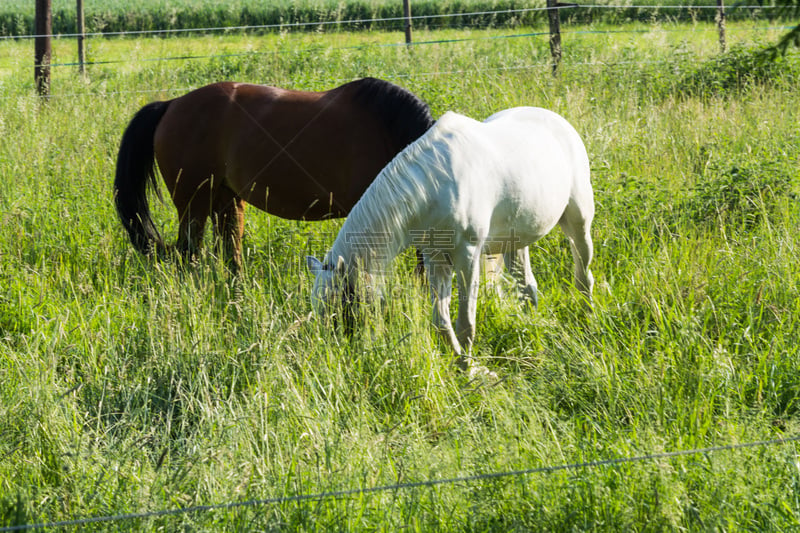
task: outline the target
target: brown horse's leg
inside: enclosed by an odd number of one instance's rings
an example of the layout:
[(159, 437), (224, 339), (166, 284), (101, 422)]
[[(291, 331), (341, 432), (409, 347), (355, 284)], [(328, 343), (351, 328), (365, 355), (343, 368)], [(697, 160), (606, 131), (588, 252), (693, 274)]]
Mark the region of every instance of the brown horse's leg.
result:
[(414, 275), (424, 283), (425, 281), (425, 272), (424, 257), (422, 252), (418, 247), (416, 253), (417, 262), (414, 269)]
[(193, 260), (200, 249), (206, 221), (208, 214), (208, 209), (200, 209), (191, 204), (183, 213), (180, 218), (177, 243), (176, 244), (176, 252), (187, 262)]
[(173, 189), (172, 195), (173, 201), (178, 211), (179, 219), (179, 227), (176, 248), (177, 253), (187, 262), (193, 260), (201, 247), (206, 222), (211, 209), (212, 187), (209, 179), (202, 181), (199, 186), (191, 187), (187, 185), (198, 181), (187, 179), (187, 175), (183, 173), (173, 186), (169, 181), (168, 185)]
[(230, 190), (220, 191), (215, 196), (213, 208), (214, 212), (213, 216), (217, 251), (220, 251), (234, 274), (238, 273), (242, 265), (241, 252), (241, 244), (244, 228), (244, 212), (245, 202)]

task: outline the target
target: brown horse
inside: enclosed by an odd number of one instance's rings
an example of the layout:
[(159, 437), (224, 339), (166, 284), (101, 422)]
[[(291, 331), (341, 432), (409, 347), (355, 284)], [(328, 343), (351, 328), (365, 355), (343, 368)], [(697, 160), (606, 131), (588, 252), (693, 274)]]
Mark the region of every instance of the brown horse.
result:
[(324, 92), (305, 92), (258, 85), (228, 82), (211, 84), (172, 100), (145, 105), (132, 119), (121, 139), (114, 184), (116, 210), (133, 244), (141, 253), (162, 255), (167, 249), (151, 218), (147, 198), (148, 185), (157, 190), (156, 162), (179, 216), (178, 252), (188, 258), (199, 249), (206, 221), (211, 215), (217, 240), (235, 272), (240, 266), (245, 203), (286, 219), (313, 220), (346, 216), (379, 172), (399, 152), (434, 124), (428, 106), (411, 92), (382, 80), (367, 77)]

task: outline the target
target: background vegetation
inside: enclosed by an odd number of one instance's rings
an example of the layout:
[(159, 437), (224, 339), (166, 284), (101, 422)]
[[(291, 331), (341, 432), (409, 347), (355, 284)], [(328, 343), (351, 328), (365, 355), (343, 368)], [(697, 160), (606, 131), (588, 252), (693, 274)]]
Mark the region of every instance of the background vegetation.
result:
[[(343, 28), (348, 31), (363, 29), (402, 30), (403, 3), (399, 0), (273, 0), (268, 2), (260, 0), (232, 0), (225, 2), (214, 0), (84, 0), (87, 32), (108, 32), (188, 29), (245, 26), (304, 24), (309, 31)], [(546, 6), (546, 0), (411, 0), (412, 15), (416, 17), (436, 17), (414, 21), (417, 28), (452, 28), (502, 26), (523, 26), (546, 21), (546, 12), (532, 9)], [(604, 0), (590, 3), (599, 7), (572, 7), (562, 11), (562, 18), (580, 23), (597, 22), (617, 23), (628, 21), (662, 19), (690, 21), (714, 21), (714, 9), (658, 9), (633, 7), (617, 9), (602, 9), (607, 6), (631, 5), (636, 3)], [(34, 3), (28, 0), (5, 0), (0, 7), (0, 36), (29, 35), (34, 33)], [(76, 32), (76, 9), (74, 0), (53, 0), (53, 33), (70, 34)], [(729, 19), (771, 19), (782, 14), (769, 3), (759, 3), (764, 9), (739, 9), (734, 5), (727, 10)], [(666, 0), (657, 4), (663, 6), (708, 6), (708, 2), (697, 0)], [(349, 20), (364, 21), (357, 24), (327, 24)], [(439, 17), (450, 14), (460, 14), (452, 17)], [(638, 2), (643, 6), (654, 3)]]
[[(420, 33), (420, 41), (446, 41), (406, 49), (399, 34), (286, 34), (90, 40), (91, 66), (84, 80), (70, 67), (54, 68), (53, 98), (43, 103), (34, 96), (30, 41), (0, 43), (0, 366), (0, 526), (286, 497), (797, 436), (800, 383), (800, 312), (798, 254), (800, 139), (800, 57), (792, 50), (776, 64), (764, 66), (753, 58), (779, 35), (754, 24), (730, 24), (731, 52), (719, 56), (714, 28), (703, 24), (578, 28), (565, 38), (562, 76), (552, 79), (546, 38), (473, 30)], [(512, 105), (538, 105), (562, 113), (582, 132), (592, 160), (596, 199), (596, 307), (592, 316), (581, 314), (570, 280), (571, 257), (558, 230), (538, 244), (531, 254), (541, 293), (540, 309), (531, 315), (511, 297), (485, 291), (480, 300), (476, 356), (500, 375), (500, 382), (470, 382), (456, 371), (431, 334), (428, 298), (409, 274), (410, 257), (400, 261), (389, 281), (394, 298), (368, 318), (362, 333), (350, 343), (311, 314), (303, 255), (324, 253), (341, 221), (312, 224), (284, 221), (250, 209), (247, 214), (245, 276), (234, 284), (210, 251), (189, 269), (142, 260), (128, 243), (114, 213), (111, 192), (116, 151), (123, 128), (141, 104), (223, 78), (305, 89), (323, 89), (366, 74), (391, 79), (426, 98), (437, 116), (451, 109), (479, 118)], [(800, 524), (800, 467), (795, 443), (423, 487), (86, 524), (83, 530), (375, 530), (454, 531), (565, 530), (787, 530)], [(175, 217), (169, 205), (154, 204), (165, 234), (175, 236)], [(55, 41), (55, 63), (69, 63), (74, 56), (74, 41)]]

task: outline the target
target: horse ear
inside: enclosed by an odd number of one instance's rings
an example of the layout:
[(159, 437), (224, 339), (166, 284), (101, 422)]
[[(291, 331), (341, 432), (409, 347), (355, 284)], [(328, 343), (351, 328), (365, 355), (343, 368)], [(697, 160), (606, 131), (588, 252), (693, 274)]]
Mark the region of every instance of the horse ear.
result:
[(313, 274), (318, 275), (324, 268), (323, 263), (315, 257), (311, 256), (306, 256), (306, 262), (308, 270)]

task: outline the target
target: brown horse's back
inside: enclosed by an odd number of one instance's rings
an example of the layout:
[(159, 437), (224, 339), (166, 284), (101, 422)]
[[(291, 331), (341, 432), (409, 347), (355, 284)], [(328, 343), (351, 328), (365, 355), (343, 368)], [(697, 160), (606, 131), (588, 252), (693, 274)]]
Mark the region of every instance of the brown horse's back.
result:
[(256, 85), (225, 82), (203, 87), (173, 101), (162, 120), (154, 139), (156, 157), (168, 188), (176, 203), (189, 196), (205, 195), (196, 187), (206, 179), (215, 196), (217, 188), (224, 188), (255, 207), (284, 218), (312, 220), (346, 215), (378, 173), (404, 146), (398, 146), (379, 117), (353, 99), (352, 83), (327, 92), (301, 92)]
[(157, 164), (180, 218), (176, 248), (183, 257), (191, 257), (201, 245), (205, 224), (211, 216), (217, 236), (216, 242), (237, 269), (240, 264), (245, 202), (283, 218), (313, 220), (346, 215), (381, 170), (400, 151), (424, 133), (433, 123), (428, 106), (407, 90), (385, 81), (366, 77), (326, 92), (302, 92), (258, 85), (224, 82), (205, 86), (173, 100), (145, 105), (128, 124), (120, 145), (115, 182), (115, 201), (118, 213), (134, 245), (143, 253), (168, 251), (150, 217), (146, 189), (154, 185), (153, 160)]

